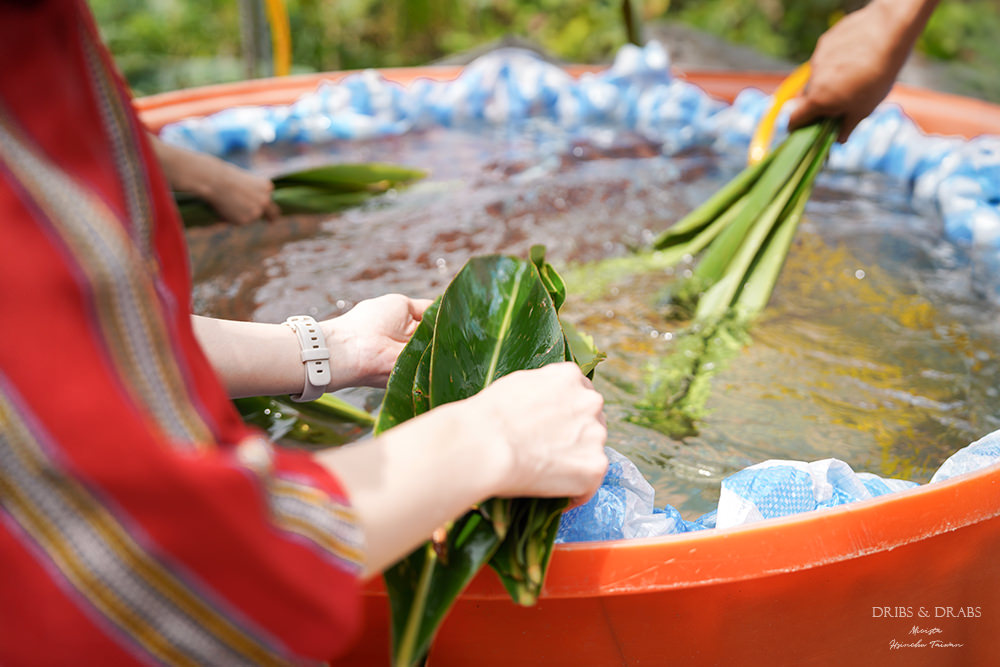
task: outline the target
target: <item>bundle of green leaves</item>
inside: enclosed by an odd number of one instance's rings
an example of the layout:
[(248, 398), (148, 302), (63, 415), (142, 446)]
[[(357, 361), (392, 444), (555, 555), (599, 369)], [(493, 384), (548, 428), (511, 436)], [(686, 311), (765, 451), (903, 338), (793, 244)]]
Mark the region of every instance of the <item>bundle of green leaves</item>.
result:
[(698, 258), (689, 278), (676, 285), (671, 295), (671, 317), (691, 323), (677, 338), (673, 353), (651, 365), (649, 390), (634, 420), (679, 438), (697, 433), (696, 423), (704, 416), (711, 376), (749, 341), (748, 326), (768, 303), (818, 174), (838, 133), (838, 121), (830, 120), (796, 130), (762, 161), (744, 170), (705, 202), (654, 240), (658, 266), (670, 266), (688, 258)]
[[(272, 179), (274, 186), (272, 198), (283, 214), (318, 214), (334, 212), (359, 205), (394, 188), (411, 183), (426, 176), (426, 172), (408, 167), (378, 163), (360, 163), (356, 164), (333, 164), (284, 174)], [(209, 224), (219, 219), (217, 213), (207, 202), (193, 194), (185, 192), (173, 192), (174, 198), (186, 227)]]
[[(501, 376), (518, 370), (538, 368), (550, 363), (575, 360), (588, 375), (605, 355), (597, 352), (591, 340), (560, 320), (558, 310), (567, 296), (562, 278), (545, 260), (542, 246), (533, 247), (530, 260), (494, 255), (471, 258), (427, 312), (394, 366), (374, 429), (376, 435), (439, 405), (473, 396)], [(470, 509), (464, 516), (435, 532), (435, 537), (384, 573), (391, 609), (393, 665), (415, 665), (428, 654), (434, 634), (457, 597), (484, 564), (494, 567), (515, 603), (533, 605), (540, 592), (561, 515), (568, 502), (564, 499), (494, 499)]]
[(744, 170), (708, 200), (663, 233), (653, 242), (653, 247), (678, 262), (685, 257), (700, 257), (691, 277), (674, 302), (693, 314), (694, 320), (705, 321), (721, 317), (732, 309), (740, 317), (749, 318), (759, 314), (767, 304), (812, 190), (814, 180), (823, 165), (837, 133), (838, 121), (826, 121), (796, 130), (762, 161)]

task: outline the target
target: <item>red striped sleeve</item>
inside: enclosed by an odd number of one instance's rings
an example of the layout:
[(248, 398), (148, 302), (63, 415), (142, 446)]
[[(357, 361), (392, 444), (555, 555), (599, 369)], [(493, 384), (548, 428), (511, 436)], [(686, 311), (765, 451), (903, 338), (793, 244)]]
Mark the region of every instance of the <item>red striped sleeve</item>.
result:
[(360, 532), (340, 485), (306, 454), (280, 451), (241, 423), (195, 341), (188, 317), (189, 291), (182, 233), (161, 175), (120, 84), (97, 40), (82, 0), (48, 0), (0, 7), (0, 124), (0, 440), (0, 570), (18, 575), (0, 587), (0, 609), (30, 609), (2, 627), (0, 664), (65, 664), (67, 656), (87, 655), (94, 664), (286, 664), (330, 659), (346, 648), (359, 626), (358, 566), (363, 548)]

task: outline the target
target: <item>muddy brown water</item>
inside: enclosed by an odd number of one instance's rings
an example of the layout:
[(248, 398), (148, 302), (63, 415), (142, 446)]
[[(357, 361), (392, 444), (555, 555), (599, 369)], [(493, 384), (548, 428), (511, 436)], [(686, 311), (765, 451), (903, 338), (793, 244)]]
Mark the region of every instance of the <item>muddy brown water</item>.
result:
[[(627, 256), (715, 191), (741, 168), (739, 158), (698, 151), (666, 158), (655, 145), (631, 134), (595, 132), (585, 139), (569, 139), (538, 131), (434, 130), (388, 139), (267, 150), (235, 159), (266, 174), (329, 162), (393, 162), (430, 170), (430, 178), (356, 209), (328, 216), (296, 216), (240, 228), (219, 225), (189, 230), (196, 312), (220, 317), (275, 322), (301, 312), (324, 318), (344, 312), (360, 300), (391, 291), (429, 298), (437, 296), (470, 256), (497, 252), (525, 256), (531, 244), (545, 243), (550, 261), (566, 275), (569, 293), (563, 315), (591, 335), (608, 354), (595, 379), (607, 402), (609, 444), (633, 459), (655, 487), (658, 505), (674, 504), (690, 519), (715, 507), (721, 478), (768, 458), (808, 460), (839, 457), (858, 470), (924, 482), (950, 453), (1000, 426), (1000, 309), (976, 294), (972, 266), (963, 249), (943, 240), (941, 220), (933, 213), (912, 211), (902, 186), (872, 175), (825, 174), (818, 184), (769, 307), (752, 331), (753, 342), (716, 375), (699, 434), (679, 440), (629, 421), (660, 359), (671, 350), (678, 327), (663, 318), (662, 294), (673, 278), (666, 272), (638, 272), (607, 282), (587, 263)], [(378, 390), (349, 391), (348, 399), (371, 408), (379, 403)]]

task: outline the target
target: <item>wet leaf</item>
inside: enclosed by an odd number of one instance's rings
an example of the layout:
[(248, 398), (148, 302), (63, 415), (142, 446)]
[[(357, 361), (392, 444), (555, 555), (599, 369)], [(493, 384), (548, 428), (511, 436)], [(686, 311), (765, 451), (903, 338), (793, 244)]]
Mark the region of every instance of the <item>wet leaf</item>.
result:
[(389, 378), (381, 408), (375, 422), (374, 433), (376, 435), (415, 416), (413, 401), (413, 393), (414, 383), (421, 357), (430, 346), (433, 337), (435, 321), (440, 303), (440, 297), (426, 309), (418, 326), (397, 359)]
[(403, 184), (422, 179), (427, 176), (427, 172), (403, 166), (380, 163), (360, 163), (356, 164), (332, 164), (283, 174), (272, 179), (276, 189), (297, 185), (304, 185), (324, 188), (332, 192), (373, 191), (383, 191), (396, 184)]
[(500, 541), (490, 524), (477, 511), (471, 511), (455, 522), (448, 534), (448, 566), (442, 564), (432, 543), (428, 542), (384, 573), (390, 603), (394, 666), (416, 665), (428, 652), (434, 635), (455, 600), (495, 551)]
[(498, 378), (517, 370), (538, 368), (565, 359), (565, 341), (554, 306), (533, 264), (512, 257), (494, 255), (472, 258), (447, 288), (442, 298), (433, 340), (430, 379), (431, 406), (435, 407), (474, 395)]
[[(471, 397), (505, 374), (574, 358), (570, 337), (589, 371), (603, 358), (590, 338), (559, 322), (556, 304), (565, 301), (566, 287), (558, 273), (544, 259), (544, 247), (532, 248), (531, 261), (495, 255), (470, 259), (427, 314), (396, 363), (375, 429), (377, 434), (430, 408)], [(425, 655), (440, 623), (458, 595), (487, 561), (494, 567), (513, 599), (522, 604), (532, 604), (540, 593), (560, 516), (568, 501), (561, 499), (492, 499), (469, 511), (446, 531), (436, 530), (434, 539), (390, 568), (385, 577), (392, 608), (394, 664), (412, 665)]]
[(693, 319), (689, 327), (680, 332), (670, 354), (650, 363), (647, 394), (631, 419), (679, 439), (697, 433), (697, 423), (704, 415), (712, 377), (749, 341), (748, 331), (751, 320), (765, 308), (779, 275), (817, 175), (838, 132), (838, 121), (826, 121), (794, 131), (767, 160), (745, 170), (707, 201), (658, 238), (653, 247), (667, 250), (671, 259), (702, 254), (689, 279), (673, 287), (670, 316)]
[[(272, 198), (283, 214), (315, 214), (330, 213), (360, 205), (392, 188), (402, 186), (425, 177), (426, 172), (408, 167), (378, 163), (327, 165), (284, 174), (272, 179), (274, 186)], [(218, 214), (210, 204), (196, 195), (186, 192), (173, 192), (174, 198), (185, 226), (199, 226), (213, 223), (219, 220)]]

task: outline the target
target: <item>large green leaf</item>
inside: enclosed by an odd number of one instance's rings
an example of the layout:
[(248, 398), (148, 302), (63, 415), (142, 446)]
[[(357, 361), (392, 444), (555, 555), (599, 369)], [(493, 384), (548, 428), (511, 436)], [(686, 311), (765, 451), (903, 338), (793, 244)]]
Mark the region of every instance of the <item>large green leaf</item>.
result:
[(294, 185), (306, 185), (325, 188), (331, 191), (349, 192), (371, 190), (384, 190), (395, 184), (406, 183), (424, 178), (428, 174), (421, 170), (396, 165), (379, 163), (360, 163), (356, 164), (336, 164), (301, 170), (280, 175), (272, 179), (276, 189)]
[[(473, 395), (500, 376), (518, 369), (536, 368), (573, 357), (555, 309), (565, 298), (566, 287), (561, 278), (544, 259), (544, 248), (534, 247), (531, 254), (531, 263), (505, 257), (487, 257), (472, 260), (449, 287), (443, 298), (432, 350), (431, 381), (431, 402), (434, 406)], [(562, 499), (493, 499), (486, 504), (496, 532), (505, 537), (491, 563), (512, 597), (518, 604), (533, 605), (540, 592), (560, 516), (567, 503)]]
[(494, 255), (472, 258), (448, 287), (442, 297), (431, 353), (430, 394), (432, 407), (469, 397), (477, 393), (498, 378), (517, 370), (539, 368), (549, 363), (565, 360), (565, 341), (553, 303), (533, 264), (511, 257)]
[[(556, 271), (544, 261), (544, 247), (533, 248), (530, 261), (497, 255), (474, 258), (467, 263), (428, 313), (401, 355), (392, 374), (376, 428), (377, 433), (433, 407), (470, 397), (507, 373), (574, 358), (555, 305), (565, 298), (565, 285)], [(487, 561), (495, 568), (513, 599), (522, 604), (534, 603), (540, 591), (565, 499), (494, 499), (489, 499), (437, 534), (442, 534), (390, 568), (385, 577), (392, 608), (394, 665), (412, 665), (425, 655), (440, 623), (458, 595)], [(602, 358), (590, 340), (570, 327), (581, 355), (590, 368)]]
[(443, 550), (429, 542), (386, 571), (384, 575), (390, 602), (393, 651), (393, 664), (399, 667), (417, 664), (429, 651), (434, 634), (457, 597), (494, 553), (500, 541), (489, 522), (477, 511), (471, 511), (453, 524)]
[(430, 346), (434, 332), (434, 325), (440, 303), (439, 297), (426, 309), (417, 328), (398, 357), (388, 380), (385, 394), (381, 408), (374, 425), (374, 434), (376, 435), (415, 416), (412, 394), (417, 370), (421, 357)]
[(431, 346), (428, 347), (421, 356), (417, 367), (411, 392), (411, 399), (414, 415), (415, 416), (423, 414), (431, 409), (429, 392), (430, 382), (430, 376)]

